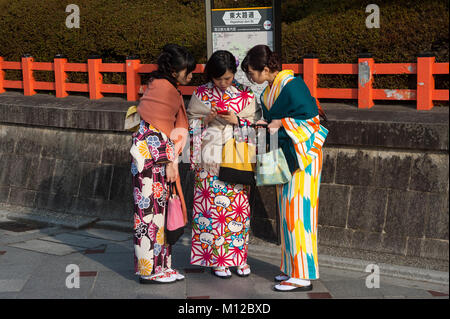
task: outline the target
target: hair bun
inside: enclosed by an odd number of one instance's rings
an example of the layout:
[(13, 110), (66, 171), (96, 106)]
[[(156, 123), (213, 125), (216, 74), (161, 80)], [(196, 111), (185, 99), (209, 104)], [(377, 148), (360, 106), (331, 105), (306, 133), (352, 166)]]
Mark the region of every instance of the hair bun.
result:
[(261, 71), (267, 66), (272, 72), (277, 71), (282, 71), (282, 66), (280, 56), (276, 53), (271, 51), (271, 49), (266, 45), (256, 45), (248, 51), (243, 61), (241, 67), (244, 72), (248, 75), (248, 69), (250, 65), (254, 70)]
[(270, 51), (269, 57), (268, 58), (267, 65), (270, 70), (281, 70), (282, 68), (281, 61), (278, 54), (275, 52)]
[(170, 82), (176, 87), (176, 80), (173, 76), (174, 71), (177, 73), (183, 71), (181, 70), (186, 70), (186, 75), (190, 73), (194, 70), (196, 66), (196, 62), (194, 58), (187, 49), (176, 44), (167, 44), (163, 46), (160, 54), (157, 59), (158, 70), (150, 73), (150, 79), (157, 78), (162, 78), (166, 79)]
[(213, 53), (206, 63), (204, 71), (206, 75), (207, 80), (211, 81), (216, 78), (219, 78), (229, 70), (234, 74), (236, 73), (239, 62), (235, 56), (231, 52), (224, 50), (218, 50)]

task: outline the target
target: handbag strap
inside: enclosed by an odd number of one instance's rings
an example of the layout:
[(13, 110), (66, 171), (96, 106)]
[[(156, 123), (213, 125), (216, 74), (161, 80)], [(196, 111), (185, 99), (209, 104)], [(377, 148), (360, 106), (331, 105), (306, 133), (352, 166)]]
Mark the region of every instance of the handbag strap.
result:
[(171, 183), (170, 184), (170, 196), (177, 195), (178, 195), (178, 191), (176, 185), (176, 184), (177, 183), (173, 182)]
[[(252, 124), (255, 128), (257, 127), (261, 127), (265, 129), (266, 131), (266, 133), (264, 137), (265, 139), (266, 148), (266, 152), (269, 152), (270, 144), (271, 143), (267, 143), (267, 138), (268, 134), (270, 135), (268, 125), (266, 124)], [(258, 134), (256, 134), (257, 139), (258, 138)], [(269, 137), (269, 142), (270, 140), (270, 136)], [(259, 141), (258, 142), (259, 144)]]

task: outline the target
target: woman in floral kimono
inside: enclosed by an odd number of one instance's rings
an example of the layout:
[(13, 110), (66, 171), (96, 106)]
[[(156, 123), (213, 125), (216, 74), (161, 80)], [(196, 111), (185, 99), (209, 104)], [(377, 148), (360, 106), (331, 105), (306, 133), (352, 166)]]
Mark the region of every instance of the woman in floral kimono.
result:
[(170, 183), (176, 183), (178, 193), (183, 201), (178, 170), (178, 155), (183, 148), (188, 134), (188, 122), (182, 95), (177, 89), (177, 82), (184, 85), (190, 82), (195, 65), (195, 60), (185, 48), (175, 45), (166, 45), (158, 59), (158, 70), (150, 74), (150, 80), (147, 88), (139, 103), (137, 111), (142, 119), (138, 131), (133, 134), (130, 152), (133, 158), (131, 168), (134, 190), (134, 222), (135, 272), (139, 277), (140, 283), (168, 283), (185, 278), (171, 267), (172, 258), (170, 245), (166, 243), (164, 229)]
[(260, 118), (260, 110), (257, 106), (253, 92), (247, 87), (237, 83), (234, 79), (237, 67), (235, 58), (229, 51), (216, 51), (208, 61), (205, 67), (205, 72), (210, 82), (200, 86), (194, 91), (187, 110), (190, 127), (191, 139), (191, 167), (195, 172), (195, 187), (194, 192), (191, 264), (208, 267), (212, 267), (213, 274), (221, 278), (231, 278), (229, 267), (237, 267), (236, 273), (240, 276), (248, 276), (251, 268), (247, 264), (247, 259), (250, 219), (249, 194), (250, 185), (234, 184), (218, 180), (219, 169), (222, 158), (222, 147), (234, 134), (233, 127), (248, 128)]
[(271, 134), (278, 133), (278, 144), (281, 148), (286, 159), (292, 175), (290, 182), (277, 186), (277, 194), (281, 225), (282, 256), (281, 265), (282, 274), (274, 278), (281, 283), (273, 287), (277, 291), (307, 291), (312, 289), (311, 281), (319, 278), (317, 247), (318, 211), (319, 193), (322, 164), (322, 146), (329, 131), (320, 125), (319, 115), (324, 116), (323, 112), (301, 77), (295, 77), (292, 70), (282, 70), (280, 61), (277, 55), (264, 45), (259, 45), (249, 50), (243, 62), (242, 68), (249, 78), (256, 83), (261, 84), (268, 80), (268, 85), (261, 96), (264, 121), (260, 121), (256, 124), (267, 124)]

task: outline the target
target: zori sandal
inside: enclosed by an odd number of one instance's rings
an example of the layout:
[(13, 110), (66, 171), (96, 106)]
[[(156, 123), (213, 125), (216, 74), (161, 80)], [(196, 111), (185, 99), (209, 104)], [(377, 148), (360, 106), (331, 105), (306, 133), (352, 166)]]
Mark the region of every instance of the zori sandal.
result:
[(248, 264), (244, 264), (246, 265), (238, 266), (237, 267), (237, 272), (236, 270), (237, 275), (241, 277), (245, 277), (249, 276), (251, 272), (250, 267)]
[(172, 283), (176, 281), (175, 277), (169, 274), (163, 272), (149, 276), (140, 276), (138, 281), (142, 284), (165, 284)]
[(227, 267), (213, 267), (215, 268), (211, 268), (211, 270), (212, 274), (222, 279), (226, 279), (231, 278), (231, 273)]
[(177, 281), (180, 281), (185, 279), (185, 276), (181, 274), (176, 270), (175, 269), (167, 268), (165, 271), (165, 273), (170, 274), (168, 275), (174, 276)]
[(311, 291), (313, 288), (312, 282), (310, 285), (306, 286), (301, 285), (286, 281), (283, 281), (279, 284), (274, 286), (274, 290), (276, 291), (283, 292), (305, 291)]

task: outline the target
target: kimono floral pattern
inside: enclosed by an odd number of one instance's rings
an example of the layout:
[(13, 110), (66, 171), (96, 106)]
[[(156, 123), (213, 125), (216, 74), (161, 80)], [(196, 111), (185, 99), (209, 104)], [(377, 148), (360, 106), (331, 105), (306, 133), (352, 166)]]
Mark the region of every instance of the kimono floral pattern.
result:
[(195, 176), (195, 186), (192, 231), (191, 265), (192, 264), (210, 267), (223, 266), (236, 266), (246, 264), (248, 250), (248, 246), (250, 223), (250, 208), (248, 198), (249, 187), (238, 184), (231, 184), (220, 181), (217, 176), (210, 175), (206, 170), (197, 170)]
[[(211, 82), (198, 87), (194, 92), (200, 100), (207, 105), (216, 107), (220, 110), (232, 111), (238, 113), (249, 104), (251, 100), (255, 98), (255, 96), (251, 89), (233, 80), (232, 86), (224, 92), (223, 92)], [(240, 126), (248, 126), (250, 122), (244, 119), (240, 119)], [(231, 87), (238, 89), (236, 90), (230, 90)]]
[(132, 181), (133, 185), (134, 213), (134, 245), (135, 251), (134, 255), (135, 273), (142, 276), (152, 275), (171, 267), (171, 245), (165, 244), (164, 233), (164, 223), (169, 191), (165, 178), (165, 165), (175, 157), (173, 143), (161, 132), (142, 120), (139, 130), (132, 137), (132, 146), (130, 151), (133, 157), (131, 165)]
[[(195, 179), (193, 209), (192, 234), (191, 264), (209, 267), (225, 266), (225, 267), (245, 265), (247, 261), (248, 246), (250, 223), (249, 186), (245, 185), (228, 183), (221, 181), (207, 170), (201, 167), (198, 160), (200, 156), (202, 140), (205, 135), (206, 128), (202, 120), (193, 120), (190, 128), (191, 140), (191, 167), (195, 172)], [(231, 87), (223, 92), (211, 83), (199, 86), (194, 93), (206, 105), (210, 107), (214, 106), (222, 110), (227, 110), (239, 113), (255, 98), (253, 92), (248, 88), (234, 81)], [(240, 119), (239, 127), (247, 129), (250, 123), (247, 119)]]

